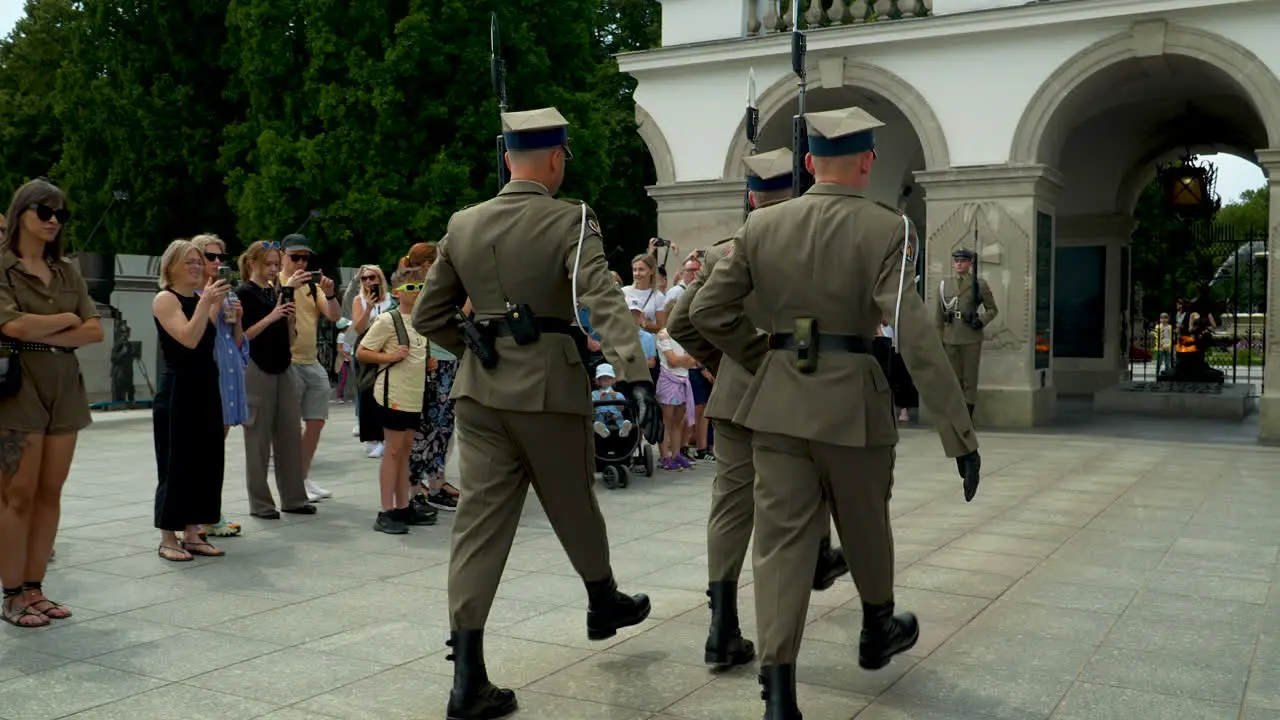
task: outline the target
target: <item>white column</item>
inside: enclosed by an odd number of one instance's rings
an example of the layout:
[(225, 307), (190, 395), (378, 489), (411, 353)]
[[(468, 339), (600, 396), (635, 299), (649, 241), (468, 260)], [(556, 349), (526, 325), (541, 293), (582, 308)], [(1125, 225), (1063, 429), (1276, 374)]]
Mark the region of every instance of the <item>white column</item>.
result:
[(1257, 151), (1259, 163), (1268, 177), (1270, 197), (1269, 235), (1267, 247), (1267, 296), (1265, 326), (1266, 335), (1263, 384), (1264, 388), (1260, 403), (1260, 440), (1280, 443), (1280, 149), (1267, 149)]

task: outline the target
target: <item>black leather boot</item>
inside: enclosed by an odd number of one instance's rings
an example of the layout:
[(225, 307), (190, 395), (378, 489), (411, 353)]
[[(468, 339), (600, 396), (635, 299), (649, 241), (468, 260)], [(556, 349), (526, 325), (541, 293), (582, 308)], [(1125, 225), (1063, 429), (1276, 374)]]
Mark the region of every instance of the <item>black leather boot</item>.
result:
[(482, 630), (452, 631), (448, 644), (454, 652), (446, 657), (454, 663), (454, 682), (447, 708), (447, 720), (495, 720), (514, 713), (518, 706), (514, 692), (509, 689), (498, 688), (489, 681), (483, 658)]
[(588, 592), (589, 604), (587, 615), (588, 639), (593, 640), (603, 640), (615, 635), (618, 629), (636, 625), (644, 621), (649, 616), (651, 609), (649, 598), (644, 594), (629, 596), (619, 592), (614, 579), (611, 577), (604, 580), (585, 583)]
[(830, 588), (839, 577), (843, 576), (849, 572), (847, 562), (841, 549), (832, 547), (830, 535), (828, 534), (822, 538), (812, 588), (817, 591), (822, 591)]
[(891, 601), (882, 605), (869, 605), (863, 602), (864, 621), (860, 639), (859, 664), (863, 669), (872, 670), (880, 669), (887, 665), (892, 657), (912, 648), (919, 639), (919, 628), (917, 619), (911, 612), (894, 616), (894, 603)]
[(760, 681), (763, 687), (761, 695), (766, 704), (763, 720), (804, 720), (797, 706), (795, 666), (791, 665), (761, 667)]
[(967, 407), (970, 418), (973, 419), (975, 410), (975, 404), (967, 404)]
[(743, 638), (741, 634), (737, 609), (737, 587), (735, 582), (710, 582), (708, 592), (712, 614), (712, 618), (704, 656), (705, 663), (719, 667), (728, 667), (740, 665), (750, 662), (754, 657), (754, 647), (751, 641)]

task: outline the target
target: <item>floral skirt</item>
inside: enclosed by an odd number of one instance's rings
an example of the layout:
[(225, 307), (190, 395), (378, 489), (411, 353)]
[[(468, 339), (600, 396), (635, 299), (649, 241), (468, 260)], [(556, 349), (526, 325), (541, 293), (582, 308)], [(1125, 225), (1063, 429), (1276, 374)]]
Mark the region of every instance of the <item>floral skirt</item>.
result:
[(437, 360), (437, 369), (428, 372), (419, 432), (415, 436), (409, 458), (410, 483), (418, 487), (430, 480), (444, 480), (445, 470), (449, 445), (454, 431), (455, 419), (454, 401), (449, 397), (457, 370), (457, 361)]

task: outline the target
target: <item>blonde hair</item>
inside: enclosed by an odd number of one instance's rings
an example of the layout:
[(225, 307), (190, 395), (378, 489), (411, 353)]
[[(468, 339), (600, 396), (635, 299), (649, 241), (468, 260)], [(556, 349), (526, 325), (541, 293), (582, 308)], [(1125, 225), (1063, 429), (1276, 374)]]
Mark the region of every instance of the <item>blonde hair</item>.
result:
[(385, 293), (390, 291), (385, 274), (379, 265), (371, 264), (367, 264), (359, 267), (355, 276), (355, 281), (361, 295), (365, 294), (361, 278), (366, 271), (370, 271), (376, 274), (378, 278), (380, 286)]
[(187, 256), (192, 252), (200, 252), (196, 246), (190, 241), (185, 239), (176, 239), (170, 243), (162, 255), (160, 262), (160, 271), (157, 285), (162, 289), (170, 289), (173, 284), (172, 276), (175, 269), (179, 266), (185, 264)]
[(267, 255), (273, 252), (281, 255), (281, 250), (277, 243), (270, 241), (259, 241), (251, 244), (238, 258), (237, 263), (241, 279), (247, 283), (252, 277), (253, 268), (264, 261)]
[(421, 267), (409, 266), (411, 267), (402, 267), (395, 271), (392, 278), (392, 285), (397, 287), (404, 284), (409, 283), (424, 282), (426, 275), (426, 271)]
[(191, 238), (191, 242), (201, 253), (205, 252), (210, 245), (217, 244), (221, 246), (223, 254), (227, 252), (227, 243), (215, 234), (201, 234)]

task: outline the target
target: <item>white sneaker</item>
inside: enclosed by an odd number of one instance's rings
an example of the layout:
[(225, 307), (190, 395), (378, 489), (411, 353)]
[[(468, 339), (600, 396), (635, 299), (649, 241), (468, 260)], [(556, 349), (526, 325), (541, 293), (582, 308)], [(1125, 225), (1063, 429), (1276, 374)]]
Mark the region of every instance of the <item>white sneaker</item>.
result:
[(309, 479), (305, 479), (304, 484), (310, 502), (315, 502), (319, 500), (333, 497), (333, 493), (321, 487)]
[(633, 424), (628, 420), (624, 420), (621, 424), (619, 428), (619, 433), (621, 437), (629, 437), (633, 429)]
[(595, 421), (593, 425), (594, 432), (601, 438), (609, 438), (609, 430), (603, 422)]
[(384, 443), (380, 442), (375, 442), (367, 444), (368, 454), (368, 458), (377, 459), (383, 456), (385, 448)]
[(353, 427), (351, 434), (354, 437), (359, 437), (360, 433), (360, 429), (358, 423), (357, 425)]

